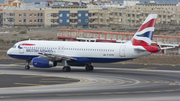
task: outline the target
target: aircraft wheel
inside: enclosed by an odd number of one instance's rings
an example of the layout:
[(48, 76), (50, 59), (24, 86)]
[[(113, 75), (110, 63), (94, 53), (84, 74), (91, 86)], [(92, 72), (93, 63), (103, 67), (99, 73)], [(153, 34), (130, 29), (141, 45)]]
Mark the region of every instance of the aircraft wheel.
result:
[(86, 71), (91, 71), (95, 68), (91, 65), (88, 65), (85, 67)]
[(31, 66), (27, 65), (25, 67), (26, 70), (30, 69), (30, 67)]
[(72, 69), (68, 66), (64, 66), (63, 68), (63, 72), (70, 72), (71, 70)]
[(93, 71), (94, 69), (94, 68), (91, 64), (90, 66), (90, 70)]

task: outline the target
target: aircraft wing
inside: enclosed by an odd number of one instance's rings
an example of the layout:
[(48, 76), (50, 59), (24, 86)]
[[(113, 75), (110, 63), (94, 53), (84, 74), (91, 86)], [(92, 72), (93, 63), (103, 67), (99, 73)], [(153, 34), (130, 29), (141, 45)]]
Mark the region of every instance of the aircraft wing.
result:
[(59, 60), (76, 60), (78, 59), (65, 55), (56, 54), (50, 53), (37, 53), (41, 55), (38, 57), (46, 58), (50, 60), (56, 61)]

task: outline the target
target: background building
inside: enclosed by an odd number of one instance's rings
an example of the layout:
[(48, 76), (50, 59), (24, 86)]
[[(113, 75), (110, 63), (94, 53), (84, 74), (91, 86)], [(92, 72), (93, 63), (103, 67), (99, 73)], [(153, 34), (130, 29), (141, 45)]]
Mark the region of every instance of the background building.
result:
[(11, 2), (10, 6), (15, 7), (20, 7), (21, 3), (19, 0), (14, 0), (16, 1)]
[(148, 15), (153, 13), (158, 14), (157, 23), (160, 24), (170, 24), (179, 25), (180, 21), (180, 4), (158, 4), (154, 2), (150, 2), (148, 3), (138, 4), (134, 6), (119, 7), (109, 8), (103, 8), (99, 11), (98, 16), (99, 14), (99, 25), (100, 27), (106, 25), (118, 27), (119, 26), (132, 26), (141, 25), (144, 20), (145, 20)]
[(95, 11), (93, 8), (89, 7), (89, 8), (85, 5), (55, 5), (51, 7), (47, 7), (45, 10), (45, 26), (48, 27), (64, 26), (81, 27), (88, 27), (89, 25), (93, 27), (94, 27), (96, 23), (94, 22), (98, 20), (97, 16), (98, 14), (98, 10), (96, 9)]
[(5, 12), (4, 19), (4, 25), (9, 26), (16, 26), (31, 27), (40, 27), (44, 26), (44, 11), (42, 10), (27, 10), (17, 9), (19, 10), (11, 9), (7, 9), (3, 11)]
[(4, 14), (3, 9), (0, 9), (0, 27), (2, 27), (4, 23), (3, 20)]
[(20, 0), (5, 0), (5, 4), (10, 4), (14, 2), (15, 1), (22, 1)]
[[(160, 24), (170, 24), (179, 25), (180, 21), (180, 3), (176, 4), (158, 4), (154, 1), (142, 3), (140, 5), (139, 1), (131, 1), (133, 0), (124, 1), (124, 4), (120, 4), (119, 2), (112, 2), (108, 1), (94, 0), (94, 3), (100, 3), (97, 5), (81, 3), (82, 0), (73, 0), (79, 2), (62, 2), (63, 0), (41, 2), (39, 3), (24, 3), (17, 1), (11, 0), (8, 2), (12, 1), (11, 3), (11, 7), (2, 7), (1, 5), (0, 9), (3, 9), (4, 21), (4, 25), (27, 26), (38, 26), (55, 27), (60, 26), (83, 27), (120, 27), (133, 26), (137, 26), (141, 25), (148, 15), (153, 13), (158, 14), (157, 23)], [(25, 15), (27, 16), (23, 18), (17, 15)], [(35, 14), (37, 17), (33, 16), (31, 15)]]

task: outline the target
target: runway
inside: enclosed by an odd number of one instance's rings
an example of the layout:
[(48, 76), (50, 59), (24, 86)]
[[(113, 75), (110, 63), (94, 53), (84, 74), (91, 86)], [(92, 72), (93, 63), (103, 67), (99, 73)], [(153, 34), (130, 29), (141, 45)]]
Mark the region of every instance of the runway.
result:
[[(94, 71), (88, 72), (87, 73), (83, 67), (72, 67), (72, 72), (62, 72), (62, 66), (60, 65), (54, 68), (42, 69), (44, 68), (35, 68), (33, 67), (29, 70), (25, 70), (22, 62), (18, 62), (17, 61), (6, 63), (0, 62), (0, 81), (1, 79), (0, 88), (0, 101), (34, 101), (32, 100), (40, 101), (48, 101), (52, 100), (57, 101), (61, 100), (64, 101), (94, 101), (98, 100), (107, 101), (165, 101), (180, 101), (180, 67), (173, 65), (169, 66), (151, 65), (144, 64), (140, 65), (128, 64), (121, 63), (113, 64), (94, 64), (95, 68)], [(4, 85), (11, 83), (13, 85), (5, 86)]]

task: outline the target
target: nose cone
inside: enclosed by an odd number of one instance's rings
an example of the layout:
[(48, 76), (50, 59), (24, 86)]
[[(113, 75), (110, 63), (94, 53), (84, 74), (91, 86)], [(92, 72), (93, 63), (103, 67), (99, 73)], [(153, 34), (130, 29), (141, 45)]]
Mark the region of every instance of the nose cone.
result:
[(11, 50), (10, 48), (7, 52), (7, 55), (10, 55), (11, 54)]

